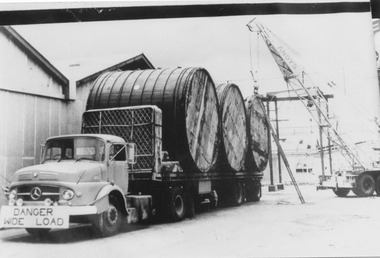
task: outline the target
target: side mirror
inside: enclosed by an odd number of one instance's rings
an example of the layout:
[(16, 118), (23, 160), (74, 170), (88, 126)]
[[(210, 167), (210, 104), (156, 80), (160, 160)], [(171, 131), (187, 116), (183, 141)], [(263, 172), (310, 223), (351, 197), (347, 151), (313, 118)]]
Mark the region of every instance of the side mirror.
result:
[(134, 143), (127, 143), (126, 147), (127, 160), (128, 164), (136, 164), (135, 148), (136, 148)]

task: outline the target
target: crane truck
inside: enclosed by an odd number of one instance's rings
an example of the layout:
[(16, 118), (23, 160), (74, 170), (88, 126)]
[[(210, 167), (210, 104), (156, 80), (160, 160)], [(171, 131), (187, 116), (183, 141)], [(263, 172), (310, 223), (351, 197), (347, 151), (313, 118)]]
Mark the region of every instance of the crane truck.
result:
[[(336, 149), (338, 149), (348, 163), (347, 168), (337, 168), (328, 175), (324, 175), (324, 168), (322, 168), (322, 175), (320, 175), (317, 189), (332, 189), (335, 194), (340, 197), (345, 197), (351, 191), (358, 196), (362, 197), (371, 196), (376, 192), (380, 196), (380, 173), (379, 160), (375, 160), (365, 161), (357, 155), (357, 151), (354, 151), (353, 146), (349, 146), (337, 130), (333, 120), (334, 116), (329, 111), (328, 101), (320, 87), (324, 85), (331, 87), (331, 83), (317, 79), (311, 75), (299, 59), (299, 55), (281, 39), (265, 26), (256, 19), (254, 19), (246, 25), (251, 32), (255, 32), (261, 36), (284, 77), (290, 91), (295, 94), (309, 112), (321, 130)], [(367, 156), (375, 156), (367, 153)]]

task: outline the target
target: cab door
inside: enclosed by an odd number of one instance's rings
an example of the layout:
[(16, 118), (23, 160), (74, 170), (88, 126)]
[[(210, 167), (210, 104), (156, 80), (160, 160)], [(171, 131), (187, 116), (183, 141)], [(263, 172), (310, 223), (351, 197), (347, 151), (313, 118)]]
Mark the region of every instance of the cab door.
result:
[(124, 194), (128, 194), (128, 167), (127, 158), (126, 145), (124, 144), (113, 144), (110, 146), (109, 157), (108, 167), (109, 173), (109, 180), (119, 187), (123, 190)]

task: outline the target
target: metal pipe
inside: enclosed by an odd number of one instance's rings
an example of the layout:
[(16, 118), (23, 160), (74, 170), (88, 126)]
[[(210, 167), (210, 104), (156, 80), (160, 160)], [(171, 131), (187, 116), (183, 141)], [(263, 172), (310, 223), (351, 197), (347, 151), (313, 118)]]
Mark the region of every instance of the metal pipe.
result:
[[(268, 145), (269, 159), (270, 177), (270, 184), (273, 185), (274, 185), (273, 170), (272, 150), (271, 143), (271, 134), (269, 129), (268, 131)], [(270, 108), (269, 101), (267, 101), (267, 118), (268, 128), (270, 125)]]
[[(276, 128), (276, 133), (279, 140), (280, 140), (279, 129), (278, 109), (277, 103), (277, 99), (275, 97), (274, 102), (275, 102), (275, 106)], [(281, 162), (281, 155), (279, 149), (277, 151), (278, 162), (278, 166), (279, 182), (281, 185), (282, 181)]]
[[(325, 181), (325, 173), (324, 158), (323, 141), (323, 132), (321, 120), (322, 120), (321, 110), (318, 108), (317, 108), (319, 123), (319, 130), (320, 148), (321, 163), (322, 169), (322, 180)], [(318, 104), (320, 107), (321, 102), (319, 97), (318, 100)]]
[[(330, 135), (330, 131), (328, 128), (327, 132), (328, 130), (328, 147), (329, 163), (330, 172), (331, 176), (333, 174), (332, 165), (332, 159), (331, 142)], [(326, 101), (326, 107), (327, 117), (330, 118), (329, 114), (329, 110), (328, 99), (326, 99), (327, 103)]]

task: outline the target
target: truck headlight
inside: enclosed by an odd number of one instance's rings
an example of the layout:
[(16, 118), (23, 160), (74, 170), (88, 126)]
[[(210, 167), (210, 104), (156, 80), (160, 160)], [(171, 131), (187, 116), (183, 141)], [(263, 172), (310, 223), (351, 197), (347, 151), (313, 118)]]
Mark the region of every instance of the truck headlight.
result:
[(16, 205), (18, 206), (22, 206), (23, 204), (23, 199), (19, 198), (18, 200), (17, 198)]
[(8, 200), (15, 200), (16, 198), (17, 192), (14, 188), (9, 194), (8, 198), (10, 199)]
[(9, 199), (8, 204), (10, 206), (15, 206), (16, 201), (14, 200), (16, 199)]
[(74, 196), (75, 195), (73, 191), (69, 189), (67, 189), (63, 191), (62, 194), (62, 198), (66, 200), (71, 200)]

